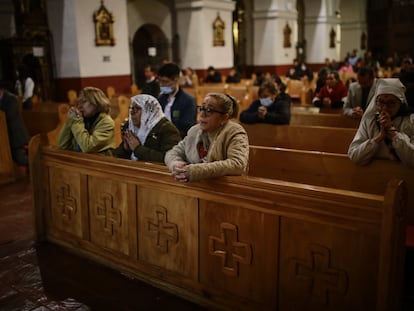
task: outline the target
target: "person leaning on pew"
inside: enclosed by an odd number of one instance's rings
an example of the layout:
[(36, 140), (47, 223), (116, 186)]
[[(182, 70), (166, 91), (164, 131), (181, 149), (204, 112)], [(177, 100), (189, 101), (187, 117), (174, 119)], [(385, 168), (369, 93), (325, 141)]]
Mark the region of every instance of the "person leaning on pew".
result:
[(258, 92), (259, 99), (253, 101), (247, 109), (241, 112), (240, 117), (241, 122), (250, 124), (255, 123), (284, 124), (290, 124), (290, 96), (283, 92), (279, 92), (278, 88), (275, 82), (267, 81), (260, 86)]
[[(377, 158), (401, 161), (403, 164), (414, 168), (414, 114), (410, 113), (405, 95), (405, 88), (399, 79), (395, 78), (377, 80), (378, 84), (374, 98), (364, 114), (356, 134), (349, 147), (348, 154), (351, 160), (359, 165), (364, 165), (369, 163), (372, 159)], [(375, 105), (376, 110), (371, 106)]]
[(141, 94), (131, 98), (131, 106), (129, 110), (129, 116), (128, 121), (123, 127), (123, 141), (120, 145), (113, 153), (116, 157), (147, 161), (164, 162), (165, 153), (169, 150), (181, 140), (180, 133), (173, 123), (168, 120), (163, 113), (162, 108), (157, 99), (150, 95)]
[(237, 105), (236, 99), (228, 95), (217, 93), (208, 93), (204, 99), (202, 106), (197, 107), (200, 112), (198, 124), (190, 128), (186, 137), (170, 150), (166, 153), (165, 162), (175, 179), (180, 182), (198, 181), (204, 179), (218, 177), (228, 175), (242, 175), (247, 173), (249, 156), (249, 146), (247, 133), (241, 125), (234, 121), (230, 120), (234, 115), (234, 109)]
[(100, 89), (93, 87), (86, 87), (80, 91), (78, 99), (77, 107), (71, 107), (68, 112), (68, 118), (58, 136), (58, 146), (63, 149), (83, 152), (88, 153), (98, 153), (111, 154), (115, 146), (114, 140), (115, 132), (114, 122), (109, 114), (110, 102), (107, 96)]

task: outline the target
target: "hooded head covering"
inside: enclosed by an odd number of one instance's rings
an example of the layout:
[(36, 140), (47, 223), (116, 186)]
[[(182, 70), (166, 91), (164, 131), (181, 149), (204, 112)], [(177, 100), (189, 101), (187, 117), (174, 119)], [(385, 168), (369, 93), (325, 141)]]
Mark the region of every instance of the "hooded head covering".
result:
[(405, 96), (405, 92), (406, 88), (398, 78), (386, 78), (382, 79), (379, 79), (376, 91), (375, 99), (378, 95), (385, 94), (391, 94), (395, 96), (401, 101), (402, 105), (407, 105), (407, 101)]
[[(132, 121), (131, 116), (131, 112), (129, 112), (129, 122), (128, 127), (140, 140), (141, 144), (145, 144), (148, 135), (153, 128), (161, 119), (165, 117), (160, 104), (156, 98), (150, 95), (145, 94), (141, 94), (133, 97), (131, 99), (132, 106), (138, 106), (142, 109), (141, 116), (141, 120), (140, 127), (135, 126)], [(133, 152), (130, 159), (137, 160)]]

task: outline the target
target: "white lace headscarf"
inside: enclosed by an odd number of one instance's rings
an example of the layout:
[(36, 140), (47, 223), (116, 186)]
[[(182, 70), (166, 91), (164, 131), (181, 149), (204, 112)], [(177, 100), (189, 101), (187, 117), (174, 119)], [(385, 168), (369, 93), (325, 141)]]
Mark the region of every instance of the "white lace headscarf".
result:
[[(135, 96), (131, 98), (131, 106), (138, 106), (142, 109), (141, 116), (141, 120), (140, 127), (135, 126), (132, 121), (131, 116), (131, 112), (129, 112), (129, 123), (128, 127), (139, 139), (142, 145), (144, 145), (148, 135), (155, 125), (165, 116), (163, 112), (160, 104), (156, 98), (150, 95), (145, 94), (141, 94)], [(137, 157), (132, 152), (131, 157), (132, 160), (137, 160)]]

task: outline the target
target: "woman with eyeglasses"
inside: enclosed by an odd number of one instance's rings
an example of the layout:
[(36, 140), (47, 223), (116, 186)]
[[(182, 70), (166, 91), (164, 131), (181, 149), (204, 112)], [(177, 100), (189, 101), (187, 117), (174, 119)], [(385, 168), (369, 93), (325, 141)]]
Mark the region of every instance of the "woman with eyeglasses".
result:
[(169, 150), (181, 140), (180, 133), (173, 123), (166, 118), (163, 112), (160, 104), (156, 98), (150, 95), (142, 94), (131, 97), (131, 103), (128, 121), (123, 127), (123, 140), (119, 147), (114, 152), (115, 157), (125, 158), (133, 160), (139, 160), (159, 162), (164, 162), (165, 153)]
[(188, 132), (187, 136), (169, 151), (167, 153), (165, 157), (165, 162), (175, 179), (180, 182), (185, 182), (196, 181), (228, 175), (241, 175), (246, 174), (248, 170), (249, 148), (248, 137), (243, 127), (236, 122), (232, 121), (237, 103), (233, 97), (224, 94), (216, 93), (209, 93), (204, 99), (202, 106), (198, 106), (199, 112), (199, 123), (191, 128)]
[(278, 124), (282, 125), (290, 123), (290, 105), (291, 99), (289, 95), (283, 92), (280, 92), (275, 82), (267, 81), (260, 86), (258, 91), (259, 99), (253, 101), (249, 107), (240, 113), (240, 121), (247, 124), (261, 123)]
[(392, 78), (388, 79), (379, 79), (374, 99), (369, 106), (375, 105), (376, 109), (376, 113), (365, 113), (362, 119), (357, 132), (349, 148), (348, 153), (350, 159), (359, 165), (365, 165), (375, 158), (387, 159), (399, 161), (410, 167), (414, 167), (414, 114), (410, 113), (405, 95), (405, 88), (398, 78)]
[(59, 134), (58, 139), (58, 146), (63, 149), (72, 150), (88, 153), (99, 153), (110, 154), (115, 147), (114, 140), (115, 133), (114, 126), (114, 122), (108, 113), (110, 109), (110, 102), (107, 96), (100, 89), (93, 87), (85, 87), (79, 94), (77, 106), (69, 108), (67, 120)]

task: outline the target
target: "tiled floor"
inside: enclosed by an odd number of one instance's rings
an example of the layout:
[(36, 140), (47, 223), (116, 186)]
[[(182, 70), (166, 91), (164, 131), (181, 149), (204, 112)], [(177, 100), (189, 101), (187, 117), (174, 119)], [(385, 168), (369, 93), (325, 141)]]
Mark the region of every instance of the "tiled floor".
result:
[[(33, 310), (39, 311), (54, 310), (117, 310), (203, 310), (205, 310), (201, 307), (136, 280), (132, 280), (117, 272), (69, 253), (58, 247), (49, 243), (34, 244), (34, 229), (31, 201), (31, 189), (28, 180), (23, 179), (12, 185), (0, 186), (0, 311), (15, 311)], [(406, 277), (404, 291), (403, 311), (414, 310), (414, 250), (407, 253)]]
[(204, 308), (136, 280), (132, 280), (111, 269), (101, 266), (69, 253), (58, 247), (49, 243), (34, 244), (34, 236), (30, 186), (27, 180), (21, 180), (16, 184), (0, 187), (0, 311), (15, 311), (34, 310), (38, 311), (55, 310), (112, 310), (116, 311), (129, 310), (204, 310)]

